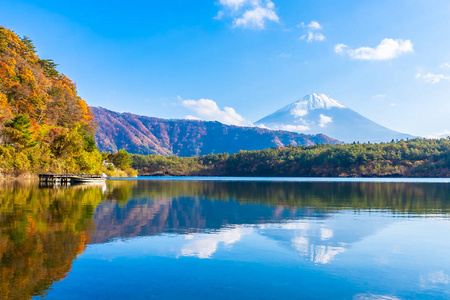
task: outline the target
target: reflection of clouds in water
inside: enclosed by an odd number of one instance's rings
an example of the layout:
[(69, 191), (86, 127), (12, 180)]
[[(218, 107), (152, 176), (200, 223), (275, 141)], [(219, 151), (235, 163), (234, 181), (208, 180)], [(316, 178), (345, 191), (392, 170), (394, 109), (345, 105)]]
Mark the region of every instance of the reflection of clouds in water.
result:
[(183, 246), (181, 250), (181, 256), (195, 256), (199, 258), (210, 258), (216, 251), (218, 247), (219, 243), (223, 243), (225, 246), (229, 246), (237, 242), (241, 239), (243, 235), (250, 234), (252, 231), (252, 229), (247, 227), (237, 227), (229, 229), (223, 229), (218, 232), (206, 234), (189, 235), (185, 237), (191, 241)]
[(302, 255), (305, 256), (310, 256), (308, 255), (309, 251), (309, 242), (308, 238), (307, 238), (303, 236), (299, 237), (296, 237), (292, 239), (292, 244), (295, 249)]
[(320, 246), (316, 246), (311, 252), (311, 261), (314, 261), (315, 263), (326, 264), (330, 263), (334, 258), (337, 255), (341, 253), (345, 252), (345, 248), (337, 246), (328, 246), (322, 245)]
[(400, 300), (400, 298), (392, 295), (379, 295), (368, 293), (366, 294), (356, 294), (353, 298), (353, 300)]
[(448, 285), (450, 282), (450, 276), (446, 274), (442, 271), (437, 271), (435, 272), (431, 272), (425, 275), (421, 275), (420, 278), (420, 286), (423, 288), (433, 288), (438, 287), (442, 285)]
[(277, 224), (268, 224), (260, 225), (259, 228), (264, 229), (270, 229), (293, 230), (298, 235), (291, 240), (292, 247), (302, 256), (309, 257), (309, 259), (315, 263), (326, 264), (334, 260), (335, 256), (345, 251), (345, 248), (341, 245), (337, 246), (325, 245), (319, 245), (317, 241), (310, 241), (310, 237), (319, 235), (322, 242), (332, 239), (334, 235), (334, 230), (324, 227), (318, 228), (319, 225), (315, 223), (309, 223), (302, 221), (294, 221), (292, 222)]
[(292, 245), (302, 256), (309, 257), (309, 259), (315, 263), (324, 264), (330, 263), (334, 258), (337, 255), (343, 252), (345, 252), (345, 248), (340, 246), (316, 245), (310, 242), (307, 237), (302, 236), (300, 237), (296, 237), (292, 239)]
[(307, 230), (311, 228), (310, 223), (307, 223), (303, 221), (292, 221), (294, 222), (279, 223), (275, 223), (261, 224), (256, 226), (260, 229), (278, 229), (297, 230)]
[(333, 230), (326, 228), (321, 228), (321, 238), (324, 242), (324, 240), (328, 240), (332, 238), (333, 236)]
[(337, 254), (345, 252), (344, 243), (333, 242), (334, 230), (327, 228), (322, 224), (310, 223), (303, 221), (294, 221), (284, 223), (261, 224), (252, 226), (238, 226), (231, 228), (226, 228), (219, 231), (211, 233), (191, 234), (186, 235), (184, 239), (190, 241), (184, 244), (180, 252), (182, 256), (195, 256), (199, 258), (210, 258), (216, 252), (221, 242), (226, 246), (230, 246), (241, 240), (244, 235), (248, 235), (253, 233), (260, 234), (267, 236), (264, 232), (268, 230), (273, 230), (294, 235), (296, 237), (290, 239), (292, 248), (300, 255), (313, 262), (319, 264), (327, 264), (334, 260)]

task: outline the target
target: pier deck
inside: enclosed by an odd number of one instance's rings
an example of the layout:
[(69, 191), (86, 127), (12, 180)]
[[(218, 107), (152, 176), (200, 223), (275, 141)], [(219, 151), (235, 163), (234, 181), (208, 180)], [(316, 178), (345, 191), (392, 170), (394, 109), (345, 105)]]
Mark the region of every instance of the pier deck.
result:
[(53, 183), (69, 183), (74, 179), (83, 179), (90, 180), (88, 179), (97, 180), (101, 180), (105, 178), (101, 175), (79, 174), (54, 174), (49, 173), (45, 174), (38, 174), (39, 180), (40, 182)]

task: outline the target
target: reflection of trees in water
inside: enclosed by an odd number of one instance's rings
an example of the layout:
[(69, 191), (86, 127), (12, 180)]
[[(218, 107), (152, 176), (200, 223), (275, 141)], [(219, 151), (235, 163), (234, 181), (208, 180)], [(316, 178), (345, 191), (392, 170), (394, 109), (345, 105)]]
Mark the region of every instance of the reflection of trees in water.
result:
[[(391, 183), (337, 183), (253, 182), (171, 181), (109, 181), (105, 195), (99, 187), (74, 187), (63, 189), (40, 189), (32, 185), (24, 186), (12, 185), (0, 187), (0, 290), (5, 298), (16, 299), (29, 298), (33, 295), (42, 295), (56, 281), (63, 279), (70, 270), (74, 259), (84, 250), (87, 243), (102, 242), (114, 237), (128, 237), (158, 234), (165, 232), (187, 233), (220, 229), (228, 225), (262, 224), (302, 218), (327, 218), (328, 212), (341, 209), (384, 209), (402, 213), (447, 213), (450, 208), (449, 184)], [(302, 240), (295, 240), (299, 250), (303, 245)]]
[[(207, 181), (119, 181), (121, 182), (111, 182), (111, 190), (128, 188), (127, 194), (129, 198), (138, 199), (144, 198), (149, 199), (164, 197), (169, 198), (192, 197), (199, 197), (212, 200), (226, 200), (230, 199), (244, 203), (255, 203), (286, 206), (294, 208), (308, 207), (330, 209), (383, 209), (405, 213), (444, 213), (450, 211), (450, 183), (397, 183), (363, 182), (281, 182)], [(110, 198), (115, 199), (113, 194)]]
[(102, 193), (98, 188), (80, 189), (39, 189), (34, 186), (13, 186), (2, 186), (0, 190), (0, 290), (4, 299), (25, 299), (30, 298), (34, 295), (42, 295), (56, 281), (63, 279), (70, 270), (73, 262), (77, 255), (83, 252), (89, 239), (92, 217), (95, 207), (102, 200)]
[(377, 183), (263, 182), (171, 181), (124, 181), (110, 181), (108, 197), (111, 201), (98, 206), (95, 217), (96, 230), (91, 242), (101, 243), (113, 238), (121, 237), (125, 238), (154, 235), (166, 232), (185, 233), (219, 229), (227, 225), (254, 224), (280, 222), (290, 219), (307, 218), (327, 218), (328, 212), (341, 209), (388, 210), (398, 213), (446, 213), (450, 207), (450, 196), (448, 192), (448, 184)]

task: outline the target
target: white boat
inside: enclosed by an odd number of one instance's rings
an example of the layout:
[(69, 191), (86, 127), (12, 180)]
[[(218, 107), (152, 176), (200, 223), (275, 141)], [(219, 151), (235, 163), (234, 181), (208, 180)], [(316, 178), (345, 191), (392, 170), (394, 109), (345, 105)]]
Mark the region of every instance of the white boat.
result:
[(70, 178), (70, 182), (73, 183), (101, 183), (105, 182), (106, 178), (107, 178), (106, 174), (103, 173), (102, 175), (88, 175), (84, 174), (76, 176), (71, 176)]

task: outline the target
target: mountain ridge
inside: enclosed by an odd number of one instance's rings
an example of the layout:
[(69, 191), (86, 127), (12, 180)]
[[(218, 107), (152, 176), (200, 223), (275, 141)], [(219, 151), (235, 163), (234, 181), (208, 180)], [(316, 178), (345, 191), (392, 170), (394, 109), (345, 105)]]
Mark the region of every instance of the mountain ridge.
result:
[(140, 154), (150, 154), (186, 156), (195, 156), (219, 153), (235, 153), (241, 150), (260, 150), (272, 147), (283, 147), (291, 145), (312, 145), (320, 143), (339, 144), (339, 141), (321, 134), (315, 135), (302, 134), (285, 131), (278, 131), (255, 127), (244, 127), (228, 125), (213, 121), (188, 120), (184, 119), (165, 119), (145, 116), (129, 113), (119, 113), (100, 107), (91, 107), (98, 127), (95, 139), (98, 147), (103, 151), (114, 152), (122, 148), (131, 153)]

